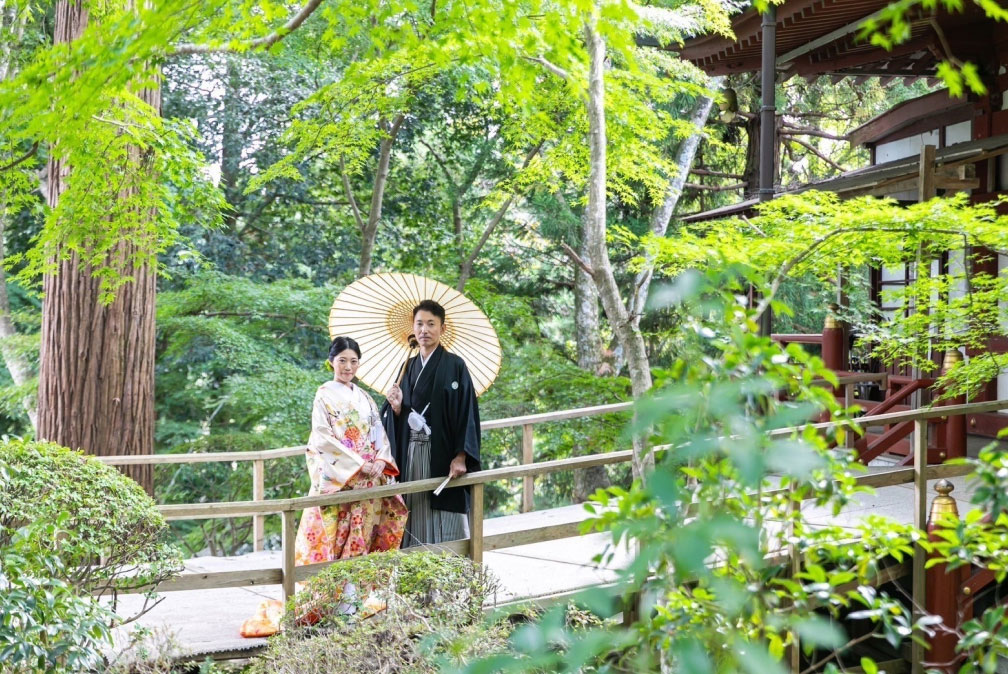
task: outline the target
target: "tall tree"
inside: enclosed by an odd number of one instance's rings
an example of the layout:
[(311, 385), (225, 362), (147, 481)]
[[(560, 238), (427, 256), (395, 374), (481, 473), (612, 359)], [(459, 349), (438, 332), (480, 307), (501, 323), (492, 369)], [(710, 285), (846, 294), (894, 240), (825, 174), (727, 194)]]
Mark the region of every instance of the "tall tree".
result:
[[(121, 242), (107, 254), (126, 265), (130, 280), (120, 288), (110, 303), (104, 299), (103, 281), (82, 252), (72, 252), (45, 276), (39, 382), (38, 438), (101, 454), (143, 455), (153, 453), (154, 395), (154, 330), (156, 271), (149, 262), (134, 263), (137, 253), (135, 244), (127, 240)], [(88, 10), (84, 2), (61, 0), (56, 4), (54, 44), (68, 44), (81, 37), (88, 23)], [(50, 208), (56, 211), (73, 167), (67, 160), (54, 155), (47, 164), (46, 199)], [(139, 148), (129, 146), (123, 158), (127, 165), (121, 168), (123, 177), (149, 170)], [(140, 100), (154, 111), (160, 111), (160, 89), (146, 86), (137, 93)], [(150, 492), (152, 488), (151, 466), (132, 466), (126, 471)], [(119, 197), (124, 201), (131, 201), (136, 189), (124, 180)], [(152, 208), (142, 208), (133, 216), (142, 219), (157, 217)]]

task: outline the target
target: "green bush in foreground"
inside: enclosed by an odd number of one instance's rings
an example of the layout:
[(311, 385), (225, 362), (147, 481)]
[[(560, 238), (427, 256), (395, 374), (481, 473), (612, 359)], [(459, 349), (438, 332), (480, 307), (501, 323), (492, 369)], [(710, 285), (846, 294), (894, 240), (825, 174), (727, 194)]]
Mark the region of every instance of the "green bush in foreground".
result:
[(55, 540), (58, 529), (57, 523), (38, 522), (7, 533), (5, 545), (0, 546), (0, 660), (3, 672), (24, 673), (64, 671), (71, 672), (84, 671), (98, 667), (102, 663), (101, 647), (110, 643), (109, 623), (111, 615), (90, 598), (79, 596), (64, 579), (65, 570), (59, 558), (50, 554), (39, 542)]
[[(42, 553), (58, 558), (59, 568), (52, 574), (82, 596), (92, 595), (97, 599), (154, 584), (175, 574), (181, 567), (180, 551), (167, 541), (168, 528), (155, 503), (132, 479), (94, 459), (52, 443), (12, 440), (0, 444), (0, 464), (6, 467), (0, 478), (0, 548), (7, 548), (22, 527), (33, 526), (34, 542)], [(46, 524), (56, 524), (55, 529), (44, 535)]]
[[(483, 622), (482, 605), (495, 589), (493, 582), (481, 567), (462, 557), (423, 552), (409, 553), (375, 553), (338, 563), (306, 582), (303, 590), (289, 602), (282, 632), (270, 642), (269, 650), (250, 665), (249, 674), (307, 674), (337, 671), (422, 673), (437, 672), (445, 662), (460, 663), (482, 654), (503, 650), (511, 630), (509, 621)], [(359, 618), (370, 594), (387, 602), (387, 608), (369, 617)], [(310, 615), (318, 621), (307, 627), (300, 618)]]

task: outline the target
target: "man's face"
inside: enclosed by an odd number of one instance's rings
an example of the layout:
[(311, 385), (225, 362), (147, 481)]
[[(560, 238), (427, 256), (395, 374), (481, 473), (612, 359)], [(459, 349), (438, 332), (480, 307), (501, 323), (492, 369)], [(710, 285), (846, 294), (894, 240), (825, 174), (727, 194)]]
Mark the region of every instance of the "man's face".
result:
[(440, 341), (443, 330), (443, 325), (440, 318), (428, 311), (424, 310), (420, 310), (415, 314), (413, 326), (414, 335), (422, 349), (429, 351), (437, 347)]

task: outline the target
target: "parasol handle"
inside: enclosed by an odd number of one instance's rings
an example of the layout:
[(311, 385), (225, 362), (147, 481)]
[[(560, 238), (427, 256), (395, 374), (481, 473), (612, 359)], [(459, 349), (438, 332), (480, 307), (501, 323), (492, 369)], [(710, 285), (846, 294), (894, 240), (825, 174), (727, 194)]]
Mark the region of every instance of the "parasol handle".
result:
[(409, 350), (407, 357), (402, 366), (396, 381), (396, 385), (400, 387), (405, 374), (406, 369), (412, 354), (413, 349), (418, 348), (418, 343), (414, 335), (410, 334), (407, 340), (408, 342)]

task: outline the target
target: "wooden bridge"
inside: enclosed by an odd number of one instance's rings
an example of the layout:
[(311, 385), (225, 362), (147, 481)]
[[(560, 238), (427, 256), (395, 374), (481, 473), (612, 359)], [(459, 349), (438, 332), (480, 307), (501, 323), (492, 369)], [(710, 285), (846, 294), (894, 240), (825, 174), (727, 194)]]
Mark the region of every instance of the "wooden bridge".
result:
[[(305, 508), (432, 490), (440, 484), (440, 478), (325, 495), (264, 500), (263, 480), (267, 461), (302, 454), (304, 446), (256, 452), (207, 453), (100, 458), (112, 465), (212, 462), (252, 462), (253, 501), (166, 505), (159, 508), (168, 520), (254, 517), (255, 553), (239, 557), (191, 559), (180, 577), (162, 583), (157, 590), (168, 594), (162, 603), (138, 622), (176, 632), (181, 650), (190, 657), (235, 657), (256, 651), (265, 641), (238, 638), (238, 628), (263, 597), (280, 598), (292, 595), (295, 585), (332, 563), (294, 566), (294, 554), (297, 514)], [(577, 590), (613, 581), (630, 556), (621, 550), (609, 565), (600, 567), (589, 561), (607, 546), (606, 534), (580, 535), (581, 522), (589, 516), (581, 505), (534, 512), (533, 480), (546, 474), (630, 462), (632, 451), (621, 451), (534, 463), (533, 429), (536, 424), (630, 410), (630, 402), (484, 422), (482, 429), (523, 427), (522, 464), (486, 470), (454, 480), (452, 486), (471, 486), (470, 538), (437, 546), (444, 553), (465, 555), (488, 566), (501, 582), (502, 590), (495, 600), (501, 604), (531, 600), (542, 603), (566, 599)], [(928, 426), (966, 415), (1008, 409), (1008, 400), (910, 410), (861, 417), (858, 422), (862, 429), (911, 425), (910, 466), (874, 466), (856, 480), (861, 485), (877, 488), (876, 494), (862, 497), (838, 517), (826, 511), (806, 513), (813, 522), (853, 525), (867, 514), (883, 514), (923, 529), (927, 526), (928, 481), (955, 478), (957, 499), (969, 500), (963, 477), (970, 469), (959, 465), (928, 465)], [(522, 514), (488, 519), (484, 517), (484, 487), (490, 482), (523, 479)], [(910, 568), (915, 606), (930, 606), (925, 596), (924, 552), (918, 548)], [(263, 517), (278, 514), (282, 519), (281, 551), (265, 552), (263, 548)], [(848, 375), (838, 382), (851, 397), (853, 384), (879, 375)], [(913, 662), (923, 662), (923, 649), (915, 644)], [(811, 424), (823, 430), (837, 425), (834, 421)], [(786, 436), (795, 429), (777, 429), (771, 436)], [(140, 597), (125, 596), (126, 608)], [(892, 662), (887, 671), (898, 671)]]

